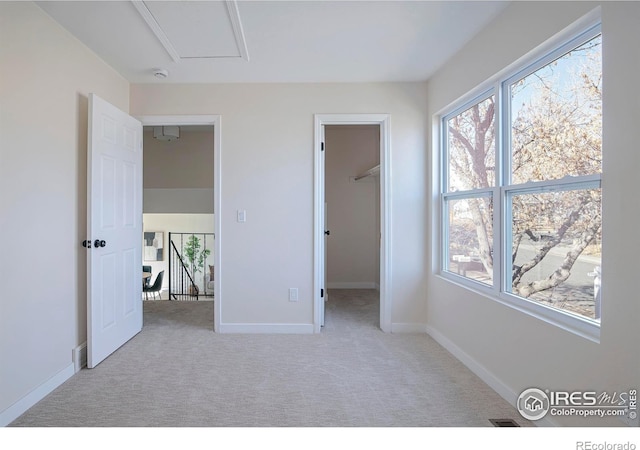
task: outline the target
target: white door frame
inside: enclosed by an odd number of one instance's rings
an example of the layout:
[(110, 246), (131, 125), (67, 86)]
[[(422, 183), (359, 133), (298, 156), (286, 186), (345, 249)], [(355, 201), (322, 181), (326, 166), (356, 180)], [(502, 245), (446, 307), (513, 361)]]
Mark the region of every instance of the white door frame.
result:
[(315, 114), (314, 119), (314, 333), (320, 333), (322, 322), (322, 309), (324, 300), (321, 296), (321, 289), (326, 289), (322, 275), (324, 262), (322, 248), (325, 228), (324, 219), (324, 189), (325, 173), (323, 147), (323, 126), (328, 125), (380, 125), (380, 229), (381, 233), (380, 252), (380, 328), (385, 332), (391, 332), (391, 313), (392, 309), (391, 284), (391, 176), (390, 115), (386, 114)]
[(222, 305), (222, 277), (221, 254), (222, 231), (221, 222), (222, 201), (221, 158), (221, 115), (155, 115), (151, 116), (137, 116), (144, 126), (178, 126), (201, 125), (209, 125), (214, 127), (214, 206), (214, 233), (215, 237), (214, 242), (214, 263), (216, 275), (214, 279), (214, 290), (215, 294), (214, 303), (214, 310), (213, 331), (217, 333), (220, 329)]

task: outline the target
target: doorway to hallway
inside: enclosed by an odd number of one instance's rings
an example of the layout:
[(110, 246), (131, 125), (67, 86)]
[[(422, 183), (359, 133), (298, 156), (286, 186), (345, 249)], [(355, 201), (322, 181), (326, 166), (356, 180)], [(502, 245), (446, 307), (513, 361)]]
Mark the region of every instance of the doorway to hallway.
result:
[[(158, 274), (163, 270), (166, 281), (163, 291), (163, 299), (179, 299), (169, 293), (169, 278), (174, 268), (169, 267), (169, 257), (174, 246), (169, 233), (186, 233), (198, 237), (199, 242), (192, 242), (190, 246), (181, 246), (177, 251), (190, 272), (191, 282), (186, 292), (198, 293), (190, 297), (199, 301), (215, 299), (211, 321), (213, 331), (219, 330), (222, 295), (220, 257), (220, 215), (215, 213), (221, 208), (220, 184), (221, 162), (220, 116), (145, 116), (140, 118), (145, 130), (144, 163), (145, 178), (144, 185), (144, 231), (162, 233), (164, 251), (163, 260), (155, 262), (146, 261), (142, 263), (159, 265), (153, 270)], [(183, 143), (179, 151), (170, 148), (174, 141)], [(214, 237), (205, 243), (199, 236), (203, 234)], [(193, 262), (189, 258), (189, 249), (193, 250)], [(149, 150), (148, 142), (154, 143)]]

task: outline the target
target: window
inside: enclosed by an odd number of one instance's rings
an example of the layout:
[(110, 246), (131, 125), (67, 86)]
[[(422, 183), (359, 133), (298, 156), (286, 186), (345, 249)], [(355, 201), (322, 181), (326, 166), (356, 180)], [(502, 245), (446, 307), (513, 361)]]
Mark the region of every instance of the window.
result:
[(549, 317), (562, 318), (561, 323), (585, 323), (597, 326), (599, 322), (602, 218), (601, 210), (602, 134), (602, 48), (599, 24), (527, 66), (522, 66), (501, 78), (473, 100), (453, 108), (441, 118), (441, 194), (442, 224), (441, 273), (446, 277), (488, 293), (520, 308)]
[(489, 285), (493, 284), (493, 260), (492, 256), (493, 240), (493, 199), (492, 190), (495, 184), (495, 97), (491, 95), (460, 112), (456, 112), (445, 120), (447, 149), (446, 162), (444, 209), (447, 219), (446, 252), (449, 256), (445, 264), (445, 270), (454, 271), (460, 275)]

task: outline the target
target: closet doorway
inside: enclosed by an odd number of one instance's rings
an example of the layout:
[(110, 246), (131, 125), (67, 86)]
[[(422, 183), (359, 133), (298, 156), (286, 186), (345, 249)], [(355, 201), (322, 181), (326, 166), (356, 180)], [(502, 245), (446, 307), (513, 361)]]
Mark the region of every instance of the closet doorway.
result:
[(325, 307), (333, 311), (334, 319), (340, 322), (345, 319), (365, 325), (379, 326), (379, 319), (376, 315), (379, 305), (380, 267), (380, 203), (379, 199), (380, 129), (379, 125), (327, 125), (325, 129), (325, 219), (329, 233), (326, 242), (326, 265), (327, 295)]
[[(389, 286), (389, 252), (388, 239), (390, 227), (388, 201), (389, 133), (388, 129), (389, 119), (387, 115), (316, 115), (316, 163), (315, 204), (316, 210), (315, 257), (315, 278), (317, 290), (314, 318), (317, 333), (324, 324), (325, 307), (336, 307), (331, 302), (341, 302), (348, 308), (340, 310), (353, 316), (353, 320), (368, 321), (385, 331), (391, 331), (390, 316), (391, 305), (386, 292)], [(370, 315), (372, 301), (379, 310), (378, 318)], [(366, 315), (358, 316), (359, 311), (357, 303), (370, 312)]]

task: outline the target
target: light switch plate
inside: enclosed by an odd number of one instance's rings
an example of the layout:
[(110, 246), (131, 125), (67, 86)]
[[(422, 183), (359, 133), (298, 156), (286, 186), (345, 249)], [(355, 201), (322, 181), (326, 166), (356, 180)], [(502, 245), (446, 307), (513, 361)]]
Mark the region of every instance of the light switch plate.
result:
[(238, 210), (237, 213), (237, 220), (239, 223), (243, 223), (246, 222), (246, 210)]

